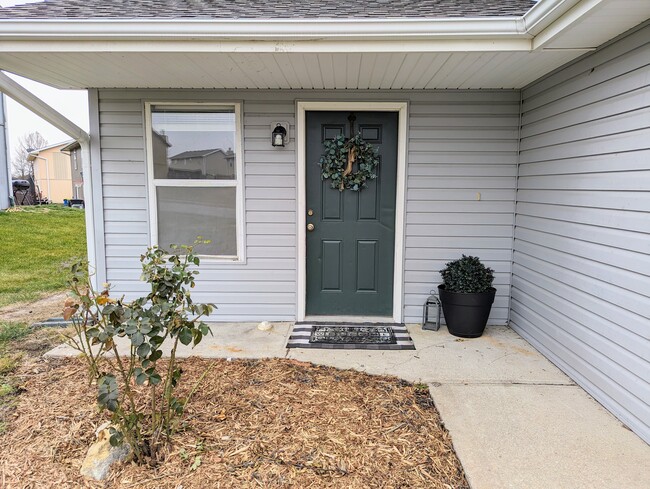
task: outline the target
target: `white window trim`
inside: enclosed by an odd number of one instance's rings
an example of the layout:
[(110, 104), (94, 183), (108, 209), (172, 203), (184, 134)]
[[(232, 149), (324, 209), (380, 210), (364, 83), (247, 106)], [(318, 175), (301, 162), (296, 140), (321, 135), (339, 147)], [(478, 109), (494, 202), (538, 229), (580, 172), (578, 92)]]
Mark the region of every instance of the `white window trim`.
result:
[[(145, 128), (147, 179), (150, 232), (150, 246), (158, 245), (158, 231), (157, 198), (156, 187), (170, 186), (177, 187), (200, 187), (211, 188), (236, 187), (236, 224), (237, 256), (223, 255), (199, 255), (205, 264), (214, 263), (222, 263), (229, 264), (246, 262), (245, 251), (245, 224), (243, 164), (243, 127), (241, 113), (241, 102), (172, 102), (164, 101), (145, 101)], [(232, 180), (180, 180), (154, 179), (153, 168), (152, 120), (151, 111), (153, 106), (179, 109), (234, 108), (235, 114), (235, 152), (236, 178)]]

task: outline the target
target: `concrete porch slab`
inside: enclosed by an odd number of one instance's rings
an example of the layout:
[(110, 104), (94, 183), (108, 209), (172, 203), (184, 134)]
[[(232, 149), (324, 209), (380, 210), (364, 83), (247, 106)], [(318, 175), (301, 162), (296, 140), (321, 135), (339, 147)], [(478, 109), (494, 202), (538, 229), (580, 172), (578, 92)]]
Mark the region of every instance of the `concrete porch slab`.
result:
[(630, 431), (578, 386), (522, 385), (436, 385), (429, 386), (432, 396), (446, 427), (450, 431), (455, 449), (465, 469), (467, 477), (473, 489), (521, 488), (532, 489), (567, 488), (574, 489), (646, 489), (650, 487), (650, 447)]
[[(408, 330), (414, 341), (416, 350), (393, 351), (294, 349), (285, 348), (293, 323), (274, 323), (272, 331), (259, 331), (256, 323), (212, 323), (213, 337), (208, 336), (194, 349), (181, 346), (177, 354), (181, 357), (198, 356), (209, 358), (256, 358), (283, 357), (346, 369), (350, 368), (373, 374), (397, 376), (412, 382), (433, 383), (493, 383), (574, 384), (571, 380), (535, 350), (523, 339), (508, 327), (489, 327), (481, 338), (467, 340), (451, 336), (443, 326), (439, 332), (425, 331), (418, 325), (408, 325)], [(77, 351), (66, 345), (61, 345), (46, 354), (53, 357), (74, 356)], [(126, 341), (118, 341), (118, 345), (127, 346)]]
[(416, 347), (416, 351), (393, 351), (290, 349), (286, 357), (341, 368), (350, 368), (374, 374), (395, 375), (411, 382), (434, 383), (493, 383), (574, 384), (571, 380), (511, 329), (503, 326), (488, 327), (483, 337), (472, 339), (462, 339), (450, 335), (444, 326), (437, 332), (422, 330), (421, 325), (408, 325), (408, 329)]

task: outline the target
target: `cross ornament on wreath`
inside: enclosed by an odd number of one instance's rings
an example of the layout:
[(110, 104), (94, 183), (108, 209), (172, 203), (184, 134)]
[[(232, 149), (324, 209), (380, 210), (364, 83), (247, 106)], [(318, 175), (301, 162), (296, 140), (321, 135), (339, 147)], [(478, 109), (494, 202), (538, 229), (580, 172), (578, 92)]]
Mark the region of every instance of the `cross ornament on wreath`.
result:
[[(360, 132), (355, 134), (354, 122), (356, 118), (352, 112), (349, 117), (351, 138), (347, 138), (342, 134), (324, 142), (324, 152), (320, 158), (319, 163), (321, 167), (321, 176), (323, 180), (331, 179), (331, 187), (342, 191), (346, 189), (358, 191), (367, 186), (367, 180), (377, 179), (376, 171), (379, 163), (378, 149), (363, 139)], [(353, 171), (356, 162), (357, 171)]]

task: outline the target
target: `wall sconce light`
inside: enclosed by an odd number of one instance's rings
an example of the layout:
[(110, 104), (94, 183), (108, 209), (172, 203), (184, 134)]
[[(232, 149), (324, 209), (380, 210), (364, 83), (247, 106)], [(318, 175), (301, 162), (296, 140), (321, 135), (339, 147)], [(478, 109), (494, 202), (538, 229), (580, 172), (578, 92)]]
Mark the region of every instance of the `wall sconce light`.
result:
[(272, 146), (277, 147), (284, 147), (288, 140), (288, 133), (286, 128), (282, 124), (284, 123), (276, 123), (276, 124), (272, 132)]

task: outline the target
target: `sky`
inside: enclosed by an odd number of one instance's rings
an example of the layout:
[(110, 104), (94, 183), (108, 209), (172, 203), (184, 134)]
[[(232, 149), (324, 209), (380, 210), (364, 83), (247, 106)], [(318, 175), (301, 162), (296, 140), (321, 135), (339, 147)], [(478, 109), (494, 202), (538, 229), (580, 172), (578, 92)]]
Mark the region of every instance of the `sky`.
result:
[[(59, 90), (9, 73), (8, 75), (39, 98), (55, 109), (83, 129), (88, 131), (89, 124), (87, 92), (83, 90)], [(71, 138), (7, 96), (6, 101), (7, 126), (8, 130), (10, 157), (13, 161), (19, 138), (28, 133), (38, 131), (51, 144), (70, 140)]]
[[(87, 92), (83, 90), (59, 90), (15, 75), (9, 74), (12, 78), (86, 131), (88, 130), (88, 109)], [(7, 125), (9, 134), (10, 157), (13, 161), (19, 138), (27, 133), (37, 131), (51, 144), (72, 139), (7, 96), (6, 98)], [(0, 6), (4, 7), (18, 4), (31, 3), (38, 0), (0, 0)]]

